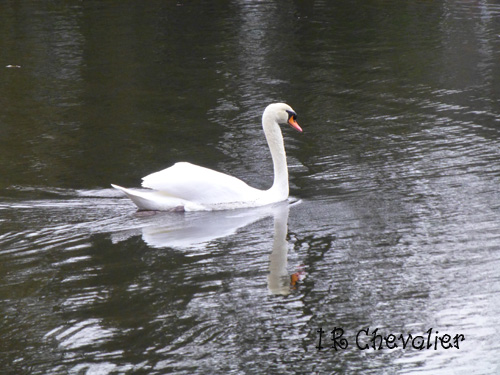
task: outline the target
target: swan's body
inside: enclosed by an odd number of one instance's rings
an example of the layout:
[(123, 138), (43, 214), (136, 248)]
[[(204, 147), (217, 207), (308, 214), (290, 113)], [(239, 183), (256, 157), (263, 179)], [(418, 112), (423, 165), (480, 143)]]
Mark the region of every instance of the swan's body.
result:
[(126, 194), (137, 206), (141, 210), (155, 210), (164, 211), (179, 210), (184, 211), (229, 209), (260, 206), (286, 200), (289, 193), (287, 163), (282, 134), (279, 123), (288, 123), (298, 131), (302, 131), (296, 120), (297, 115), (289, 105), (282, 103), (276, 103), (268, 106), (263, 113), (262, 120), (263, 129), (271, 152), (274, 170), (274, 181), (272, 187), (267, 190), (261, 190), (251, 187), (241, 180), (232, 176), (186, 162), (179, 162), (168, 168), (149, 175), (143, 178), (142, 186), (152, 190), (133, 190), (114, 185), (111, 185)]

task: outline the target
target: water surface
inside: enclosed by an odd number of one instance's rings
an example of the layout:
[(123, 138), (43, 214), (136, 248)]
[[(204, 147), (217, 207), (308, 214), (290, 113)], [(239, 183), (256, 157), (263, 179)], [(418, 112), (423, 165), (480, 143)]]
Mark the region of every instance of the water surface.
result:
[[(0, 6), (0, 301), (0, 364), (5, 373), (26, 374), (275, 374), (284, 373), (313, 374), (497, 374), (500, 368), (497, 334), (500, 323), (500, 158), (500, 48), (500, 7), (492, 1), (372, 1), (300, 2), (233, 1), (225, 2), (79, 2), (6, 2)], [(269, 188), (273, 174), (259, 119), (266, 104), (286, 100), (298, 113), (303, 135), (284, 128), (292, 197), (291, 201), (248, 211), (140, 214), (109, 183), (138, 187), (141, 177), (182, 160), (230, 173), (259, 188)], [(451, 335), (464, 335), (459, 347), (361, 349), (356, 346), (356, 333), (367, 328), (388, 335)], [(349, 346), (344, 350), (332, 348), (331, 332), (342, 327)], [(319, 329), (326, 331), (319, 352)]]

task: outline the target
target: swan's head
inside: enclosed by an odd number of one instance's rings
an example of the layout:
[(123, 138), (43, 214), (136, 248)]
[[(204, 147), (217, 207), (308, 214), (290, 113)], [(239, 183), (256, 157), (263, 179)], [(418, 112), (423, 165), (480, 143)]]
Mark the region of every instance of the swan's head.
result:
[(275, 103), (267, 106), (263, 114), (263, 118), (270, 117), (272, 116), (278, 124), (283, 124), (287, 123), (288, 124), (299, 132), (303, 132), (301, 128), (297, 122), (297, 115), (295, 111), (288, 105), (284, 103)]

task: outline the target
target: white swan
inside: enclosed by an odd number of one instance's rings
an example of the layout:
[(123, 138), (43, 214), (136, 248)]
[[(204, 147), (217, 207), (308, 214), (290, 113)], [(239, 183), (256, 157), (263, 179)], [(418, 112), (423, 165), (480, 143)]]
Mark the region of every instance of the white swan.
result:
[(288, 173), (283, 137), (279, 125), (286, 122), (299, 132), (303, 132), (296, 120), (298, 116), (289, 105), (282, 103), (275, 103), (267, 106), (263, 113), (262, 120), (263, 129), (269, 146), (273, 162), (274, 172), (274, 181), (272, 187), (267, 190), (261, 190), (251, 187), (239, 179), (229, 175), (185, 162), (179, 162), (168, 168), (149, 175), (143, 178), (142, 186), (153, 190), (132, 190), (111, 184), (113, 187), (125, 193), (137, 206), (139, 210), (176, 211), (216, 210), (260, 206), (286, 200), (289, 194)]

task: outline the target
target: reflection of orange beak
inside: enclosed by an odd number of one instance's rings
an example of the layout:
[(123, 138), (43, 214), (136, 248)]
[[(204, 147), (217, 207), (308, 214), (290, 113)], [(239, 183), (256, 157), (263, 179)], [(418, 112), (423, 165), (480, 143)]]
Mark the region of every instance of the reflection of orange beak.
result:
[(292, 274), (290, 280), (290, 284), (293, 290), (297, 285), (297, 283), (305, 279), (306, 277), (306, 273), (304, 270), (303, 265), (300, 266), (296, 268), (298, 268), (298, 271)]
[(289, 125), (293, 127), (295, 129), (300, 132), (304, 132), (303, 131), (295, 119), (291, 116), (288, 121)]

